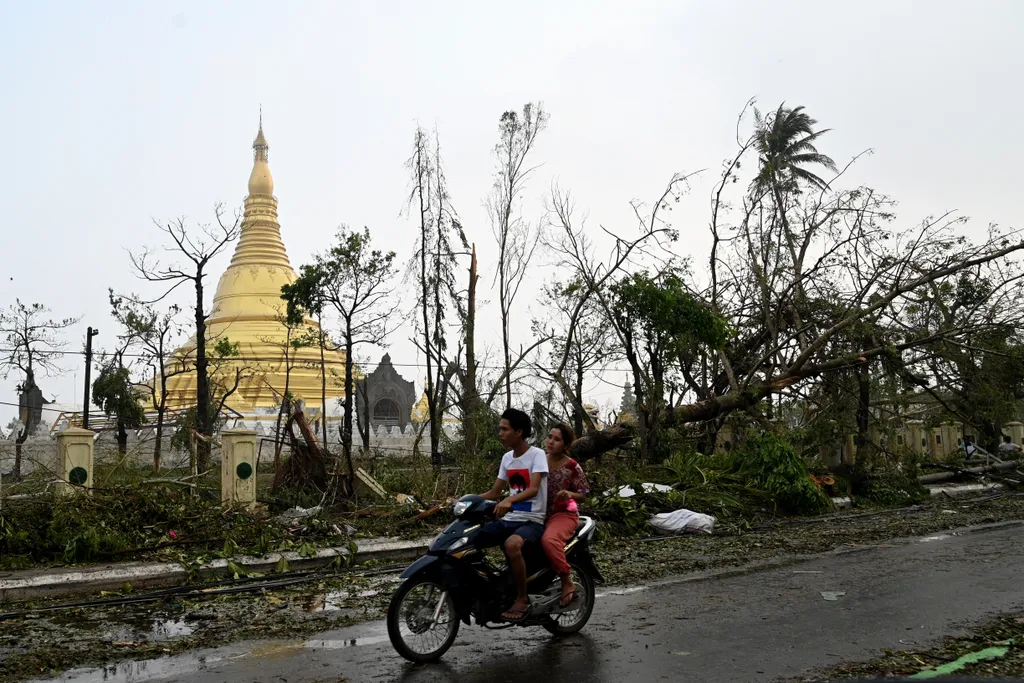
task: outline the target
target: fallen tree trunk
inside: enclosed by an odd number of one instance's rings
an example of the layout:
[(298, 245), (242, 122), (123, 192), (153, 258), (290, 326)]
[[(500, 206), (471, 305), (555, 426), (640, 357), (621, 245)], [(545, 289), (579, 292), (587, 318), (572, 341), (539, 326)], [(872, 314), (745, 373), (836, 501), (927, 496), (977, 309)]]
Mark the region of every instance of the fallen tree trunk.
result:
[(582, 462), (598, 457), (604, 453), (627, 444), (636, 437), (633, 425), (618, 423), (606, 429), (591, 432), (575, 440), (569, 450), (570, 456), (577, 461)]
[(943, 482), (955, 478), (964, 474), (969, 474), (978, 475), (991, 472), (1014, 469), (1021, 465), (1021, 463), (1012, 461), (999, 463), (987, 466), (969, 468), (946, 472), (921, 475), (918, 478), (919, 483), (924, 484)]

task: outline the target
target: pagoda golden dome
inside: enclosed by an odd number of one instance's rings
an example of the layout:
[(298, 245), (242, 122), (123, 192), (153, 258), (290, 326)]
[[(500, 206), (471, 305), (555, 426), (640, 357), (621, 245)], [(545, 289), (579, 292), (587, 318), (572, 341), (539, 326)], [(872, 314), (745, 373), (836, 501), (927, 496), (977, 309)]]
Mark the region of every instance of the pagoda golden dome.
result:
[[(319, 337), (319, 326), (315, 320), (307, 319), (304, 328), (290, 331), (283, 322), (286, 307), (281, 297), (282, 286), (294, 282), (296, 277), (282, 239), (273, 182), (268, 163), (268, 146), (261, 123), (253, 145), (253, 165), (248, 184), (249, 195), (245, 199), (240, 235), (230, 264), (220, 278), (207, 320), (207, 348), (211, 349), (221, 338), (237, 345), (239, 354), (225, 361), (211, 364), (213, 384), (229, 388), (240, 378), (237, 390), (228, 397), (224, 406), (242, 415), (273, 414), (285, 392), (286, 376), (285, 350), (290, 342), (304, 336)], [(321, 406), (322, 376), (319, 344), (294, 347), (289, 354), (288, 391), (312, 410)], [(343, 396), (344, 352), (326, 351), (324, 357), (328, 406)], [(195, 404), (195, 370), (170, 377), (168, 384), (169, 407), (184, 408)], [(175, 362), (191, 365), (195, 343), (194, 339), (176, 352)]]

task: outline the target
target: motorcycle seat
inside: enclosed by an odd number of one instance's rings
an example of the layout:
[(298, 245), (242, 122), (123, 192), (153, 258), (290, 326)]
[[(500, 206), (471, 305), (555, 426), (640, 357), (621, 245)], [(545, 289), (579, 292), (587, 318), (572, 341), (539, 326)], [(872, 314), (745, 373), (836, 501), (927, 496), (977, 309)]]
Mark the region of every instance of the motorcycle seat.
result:
[(578, 520), (576, 528), (574, 533), (574, 537), (579, 536), (588, 524), (592, 523), (592, 518), (585, 516), (580, 516)]

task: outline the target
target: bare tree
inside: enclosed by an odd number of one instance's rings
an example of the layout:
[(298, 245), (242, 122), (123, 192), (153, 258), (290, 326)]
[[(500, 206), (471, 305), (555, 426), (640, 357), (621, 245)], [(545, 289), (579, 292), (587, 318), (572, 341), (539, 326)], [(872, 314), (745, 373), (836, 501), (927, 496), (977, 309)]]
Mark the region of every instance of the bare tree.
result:
[(197, 446), (198, 468), (203, 471), (208, 467), (210, 455), (210, 439), (213, 433), (213, 419), (211, 409), (211, 393), (207, 339), (204, 278), (208, 275), (207, 268), (211, 260), (223, 251), (240, 234), (241, 226), (237, 213), (233, 222), (224, 222), (224, 208), (219, 204), (215, 208), (215, 225), (205, 224), (198, 226), (198, 230), (189, 230), (183, 217), (164, 224), (156, 223), (157, 227), (170, 238), (171, 243), (164, 248), (175, 253), (183, 260), (184, 266), (173, 261), (169, 264), (162, 263), (149, 248), (130, 254), (132, 264), (139, 277), (145, 280), (170, 285), (161, 296), (146, 303), (155, 303), (162, 300), (182, 285), (188, 284), (194, 291), (193, 319), (195, 328), (195, 356), (197, 415), (196, 428), (201, 438)]
[[(365, 371), (364, 371), (362, 379), (355, 381), (355, 397), (358, 404), (355, 412), (357, 428), (360, 438), (361, 445), (364, 455), (368, 454), (370, 449), (370, 417), (371, 419), (369, 399), (368, 382)], [(365, 369), (368, 364), (366, 357), (356, 362)]]
[(476, 417), (480, 411), (481, 401), (477, 373), (478, 369), (475, 340), (477, 285), (479, 280), (477, 254), (473, 244), (468, 279), (466, 316), (464, 326), (465, 369), (460, 374), (461, 385), (462, 435), (466, 454), (477, 455), (479, 448), (479, 437)]
[(436, 132), (432, 141), (423, 128), (417, 128), (414, 140), (413, 153), (407, 163), (412, 179), (412, 187), (407, 203), (408, 209), (417, 211), (419, 233), (415, 252), (409, 268), (415, 275), (419, 291), (417, 304), (419, 339), (414, 340), (426, 358), (426, 382), (425, 391), (428, 407), (431, 459), (435, 465), (440, 463), (440, 429), (443, 412), (439, 401), (441, 368), (446, 366), (447, 346), (446, 324), (449, 307), (455, 306), (460, 320), (465, 320), (462, 298), (457, 291), (455, 270), (456, 254), (455, 239), (466, 252), (470, 249), (461, 224), (452, 204), (442, 164), (439, 137)]
[[(36, 380), (37, 372), (51, 377), (63, 371), (60, 361), (68, 344), (62, 336), (64, 331), (78, 322), (80, 318), (57, 319), (49, 317), (50, 309), (40, 303), (26, 304), (17, 299), (5, 312), (0, 312), (0, 334), (4, 339), (4, 348), (0, 357), (0, 372), (6, 380), (12, 371), (20, 373), (23, 379), (19, 387), (19, 393), (26, 397), (38, 387)], [(22, 458), (22, 445), (36, 425), (30, 406), (26, 404), (19, 417), (24, 429), (16, 440), (14, 469), (12, 474), (15, 479), (21, 478)]]
[(577, 435), (583, 435), (586, 427), (583, 408), (585, 380), (597, 366), (616, 358), (614, 336), (595, 298), (591, 297), (581, 313), (580, 318), (571, 335), (566, 331), (578, 298), (584, 290), (581, 282), (555, 282), (543, 288), (550, 319), (535, 322), (535, 337), (543, 337), (542, 329), (547, 325), (551, 326), (550, 338), (555, 342), (548, 358), (557, 364), (568, 346), (570, 351), (568, 363), (565, 368), (566, 378), (571, 388), (574, 400), (566, 401), (569, 405), (568, 412), (572, 417), (571, 422)]
[(316, 325), (307, 325), (302, 332), (293, 341), (299, 346), (316, 346), (319, 354), (319, 364), (307, 363), (306, 366), (317, 370), (321, 379), (320, 416), (321, 437), (324, 449), (328, 448), (328, 410), (327, 387), (328, 375), (337, 376), (326, 360), (326, 352), (337, 352), (339, 348), (328, 335), (325, 317), (327, 302), (324, 289), (315, 279), (307, 278), (300, 285), (294, 283), (283, 290), (282, 295), (286, 293), (288, 325), (301, 326), (307, 313), (316, 321)]
[(180, 331), (178, 319), (180, 308), (173, 304), (162, 312), (152, 305), (141, 304), (137, 295), (120, 296), (109, 290), (109, 298), (113, 315), (123, 328), (122, 338), (141, 351), (141, 360), (150, 370), (151, 380), (145, 384), (152, 407), (156, 414), (153, 460), (154, 471), (159, 472), (161, 467), (162, 445), (168, 398), (168, 382), (172, 377), (189, 372), (185, 356), (175, 358), (173, 354)]
[(534, 147), (539, 134), (545, 128), (548, 118), (541, 104), (526, 103), (520, 114), (513, 110), (504, 112), (499, 121), (499, 141), (494, 150), (498, 162), (492, 191), (486, 203), (498, 249), (498, 259), (495, 277), (498, 287), (498, 296), (502, 328), (502, 341), (506, 408), (510, 408), (512, 401), (512, 354), (510, 346), (511, 310), (539, 239), (539, 232), (520, 216), (518, 207), (525, 184), (536, 168), (528, 165), (527, 158)]

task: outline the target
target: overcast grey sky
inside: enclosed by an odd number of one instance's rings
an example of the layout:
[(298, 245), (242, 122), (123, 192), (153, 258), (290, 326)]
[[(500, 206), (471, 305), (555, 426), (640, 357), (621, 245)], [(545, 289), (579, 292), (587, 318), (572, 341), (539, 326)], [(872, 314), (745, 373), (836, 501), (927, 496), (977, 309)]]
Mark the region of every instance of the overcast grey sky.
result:
[[(800, 103), (831, 132), (819, 147), (839, 162), (870, 146), (876, 153), (858, 164), (849, 181), (868, 184), (900, 200), (900, 226), (912, 226), (928, 214), (955, 208), (972, 217), (976, 231), (991, 222), (1021, 227), (1021, 138), (1024, 3), (1007, 1), (953, 2), (530, 2), (171, 2), (0, 2), (0, 128), (4, 134), (0, 180), (4, 246), (0, 282), (0, 306), (21, 300), (48, 304), (57, 316), (84, 316), (70, 340), (79, 348), (87, 323), (102, 329), (96, 344), (108, 343), (115, 329), (108, 315), (106, 288), (154, 292), (132, 278), (125, 252), (159, 240), (150, 218), (208, 220), (215, 201), (240, 207), (251, 165), (251, 145), (262, 103), (285, 243), (295, 268), (327, 245), (338, 223), (367, 227), (404, 260), (412, 250), (413, 228), (400, 214), (409, 183), (404, 167), (417, 121), (440, 129), (453, 197), (486, 269), (494, 250), (482, 202), (490, 186), (498, 116), (531, 100), (542, 100), (552, 119), (536, 150), (542, 166), (528, 190), (527, 211), (537, 211), (553, 177), (572, 190), (594, 224), (629, 228), (631, 198), (655, 198), (674, 171), (716, 168), (733, 150), (735, 116), (751, 96), (765, 108)], [(708, 176), (682, 215), (680, 252), (700, 253), (705, 240)], [(80, 401), (81, 358), (69, 358), (66, 378), (40, 380), (45, 392), (64, 402)], [(418, 362), (407, 333), (399, 333), (390, 346), (395, 362)], [(0, 401), (15, 401), (13, 377), (0, 385)], [(609, 402), (620, 390), (601, 384), (593, 397)], [(518, 314), (528, 331), (528, 291)], [(500, 338), (482, 326), (483, 343)], [(16, 411), (0, 405), (3, 423)]]

